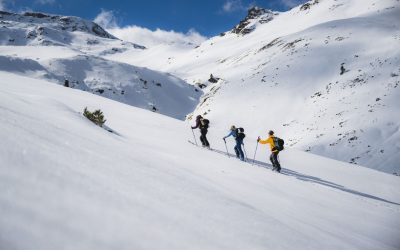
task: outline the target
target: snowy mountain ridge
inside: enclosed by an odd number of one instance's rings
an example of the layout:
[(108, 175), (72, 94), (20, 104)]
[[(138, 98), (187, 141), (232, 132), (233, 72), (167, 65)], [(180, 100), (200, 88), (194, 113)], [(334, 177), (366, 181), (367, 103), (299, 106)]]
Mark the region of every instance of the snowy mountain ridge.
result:
[(180, 79), (169, 74), (106, 59), (104, 56), (123, 52), (130, 49), (135, 50), (145, 50), (145, 47), (133, 43), (121, 41), (93, 22), (76, 17), (52, 15), (40, 13), (15, 14), (2, 11), (0, 15), (0, 70), (17, 73), (35, 78), (46, 79), (70, 87), (90, 92), (128, 104), (143, 108), (179, 119), (184, 119), (187, 113), (192, 112), (202, 92)]
[[(194, 114), (205, 114), (213, 121), (214, 127), (223, 130), (235, 124), (245, 127), (250, 138), (254, 139), (272, 129), (285, 139), (288, 147), (294, 147), (317, 154), (391, 173), (400, 173), (400, 124), (397, 118), (399, 107), (400, 62), (399, 45), (400, 30), (398, 19), (400, 15), (400, 2), (396, 0), (384, 0), (380, 1), (368, 0), (326, 0), (322, 1), (312, 1), (285, 12), (272, 14), (268, 11), (257, 8), (259, 15), (251, 15), (251, 10), (245, 19), (251, 23), (235, 26), (250, 30), (246, 34), (231, 32), (227, 32), (203, 42), (199, 47), (181, 52), (173, 56), (174, 51), (158, 51), (151, 54), (152, 48), (142, 51), (128, 51), (106, 57), (110, 59), (143, 66), (172, 73), (195, 85), (204, 87), (205, 94)], [(211, 74), (223, 80), (217, 84), (207, 82)], [(261, 13), (271, 17), (268, 22), (260, 23)]]
[[(2, 42), (3, 45), (20, 45), (24, 44), (43, 45), (59, 45), (68, 42), (66, 34), (64, 31), (74, 32), (78, 31), (83, 32), (103, 38), (112, 39), (118, 39), (110, 34), (97, 24), (93, 22), (85, 20), (79, 17), (51, 15), (42, 13), (30, 12), (26, 12), (22, 14), (10, 13), (11, 12), (0, 11), (0, 17), (2, 29), (10, 29), (15, 31), (7, 34), (2, 31), (3, 35), (11, 35), (8, 40), (3, 37)], [(30, 29), (29, 30), (26, 35), (20, 32), (21, 27)], [(50, 36), (57, 39), (56, 41), (47, 40)], [(62, 32), (57, 37), (51, 34)], [(21, 39), (23, 37), (26, 39)]]

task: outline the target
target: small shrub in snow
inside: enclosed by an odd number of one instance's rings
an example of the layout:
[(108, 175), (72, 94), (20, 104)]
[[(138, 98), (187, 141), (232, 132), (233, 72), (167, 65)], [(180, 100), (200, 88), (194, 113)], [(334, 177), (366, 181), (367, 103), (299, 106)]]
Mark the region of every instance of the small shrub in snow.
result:
[(100, 109), (93, 111), (95, 112), (91, 112), (87, 110), (87, 107), (85, 107), (83, 114), (85, 117), (97, 125), (101, 127), (102, 127), (106, 120), (105, 121), (103, 113)]

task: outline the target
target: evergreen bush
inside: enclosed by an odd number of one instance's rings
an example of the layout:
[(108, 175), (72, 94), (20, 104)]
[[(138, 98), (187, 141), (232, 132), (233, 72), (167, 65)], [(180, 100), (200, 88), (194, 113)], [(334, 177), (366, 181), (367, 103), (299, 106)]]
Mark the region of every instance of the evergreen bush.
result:
[(83, 114), (85, 117), (97, 125), (101, 127), (103, 126), (103, 124), (107, 121), (104, 118), (103, 112), (99, 109), (94, 111), (95, 112), (91, 112), (87, 110), (87, 107), (85, 107)]

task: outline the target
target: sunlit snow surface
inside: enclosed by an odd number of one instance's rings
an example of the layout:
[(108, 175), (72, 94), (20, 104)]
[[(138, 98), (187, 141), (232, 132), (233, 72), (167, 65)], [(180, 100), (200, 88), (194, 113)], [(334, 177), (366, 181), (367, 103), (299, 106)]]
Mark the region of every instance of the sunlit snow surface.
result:
[[(400, 181), (399, 177), (290, 149), (281, 152), (282, 174), (273, 173), (267, 163), (268, 149), (264, 146), (258, 147), (256, 166), (241, 162), (222, 153), (224, 149), (220, 135), (211, 131), (209, 136), (211, 144), (218, 152), (198, 148), (187, 142), (192, 136), (187, 124), (171, 118), (123, 104), (82, 91), (70, 89), (42, 80), (35, 80), (9, 73), (0, 73), (0, 214), (0, 249), (240, 249), (398, 249), (400, 245)], [(82, 116), (81, 112), (86, 105), (90, 110), (99, 108), (104, 112), (108, 127), (113, 133), (96, 126)], [(253, 155), (255, 145), (249, 137), (245, 142), (247, 154)], [(232, 153), (232, 142), (228, 140), (229, 149)]]

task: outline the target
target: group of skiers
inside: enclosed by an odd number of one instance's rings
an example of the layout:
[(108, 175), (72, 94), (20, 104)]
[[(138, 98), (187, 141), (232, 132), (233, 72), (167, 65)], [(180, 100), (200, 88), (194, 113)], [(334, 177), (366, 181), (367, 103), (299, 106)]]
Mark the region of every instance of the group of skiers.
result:
[[(271, 152), (270, 158), (273, 168), (272, 170), (275, 171), (280, 172), (281, 168), (278, 156), (279, 152), (284, 149), (283, 148), (284, 141), (278, 137), (274, 136), (274, 133), (271, 129), (268, 133), (268, 138), (265, 139), (257, 138), (257, 143), (264, 144), (269, 144)], [(245, 137), (244, 130), (243, 128), (237, 128), (236, 126), (232, 125), (230, 129), (229, 134), (222, 138), (226, 145), (226, 138), (233, 136), (235, 140), (236, 144), (235, 143), (234, 149), (237, 159), (238, 157), (241, 161), (245, 161), (244, 153), (242, 147), (245, 143), (243, 141)], [(209, 120), (204, 118), (200, 114), (196, 118), (196, 125), (191, 127), (193, 131), (193, 129), (199, 128), (201, 134), (200, 139), (203, 147), (211, 148), (206, 136), (208, 131), (209, 125)]]

